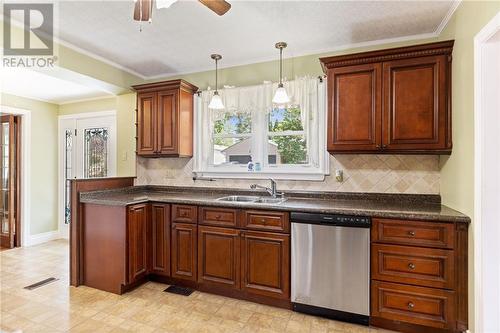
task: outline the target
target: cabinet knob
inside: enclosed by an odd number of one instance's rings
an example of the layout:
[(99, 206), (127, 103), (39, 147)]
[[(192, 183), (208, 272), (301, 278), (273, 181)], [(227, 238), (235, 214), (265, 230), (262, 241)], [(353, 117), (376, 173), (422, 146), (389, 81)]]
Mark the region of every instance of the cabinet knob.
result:
[(376, 147), (378, 149), (382, 148), (381, 147), (381, 145), (377, 144)]
[(261, 223), (266, 224), (266, 219), (262, 218), (261, 221)]
[(176, 229), (176, 225), (172, 225), (172, 229)]
[(408, 235), (411, 236), (415, 236), (415, 231), (411, 230), (412, 231), (408, 231)]
[(407, 305), (409, 309), (413, 309), (415, 305), (414, 304), (413, 302), (409, 302)]
[(414, 263), (410, 263), (409, 262), (408, 267), (410, 270), (414, 270), (416, 266), (415, 265)]
[(382, 150), (383, 149), (387, 148), (387, 145), (383, 144), (382, 146)]
[(219, 220), (221, 219), (221, 215), (216, 215), (216, 219)]

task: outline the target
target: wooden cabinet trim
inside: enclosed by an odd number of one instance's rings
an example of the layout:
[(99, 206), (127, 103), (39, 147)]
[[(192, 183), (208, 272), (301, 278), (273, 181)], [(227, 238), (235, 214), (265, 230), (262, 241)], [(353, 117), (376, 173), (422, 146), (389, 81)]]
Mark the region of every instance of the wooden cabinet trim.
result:
[(241, 227), (250, 230), (259, 230), (273, 232), (282, 232), (289, 233), (290, 231), (289, 213), (287, 212), (261, 211), (263, 210), (244, 210), (241, 215)]
[(412, 221), (393, 219), (386, 219), (374, 218), (372, 221), (371, 236), (373, 242), (406, 245), (412, 245), (425, 247), (448, 248), (453, 249), (455, 246), (455, 237), (454, 224), (450, 223), (416, 221)]
[[(241, 266), (242, 282), (242, 290), (248, 293), (252, 293), (275, 298), (286, 299), (290, 298), (290, 236), (286, 235), (254, 231), (246, 231), (242, 233), (242, 262)], [(272, 263), (270, 254), (264, 251), (271, 251), (273, 247), (277, 247), (275, 255), (276, 262)], [(262, 246), (257, 253), (252, 253), (251, 244)], [(263, 250), (264, 246), (271, 246)], [(271, 266), (264, 267), (264, 263)], [(278, 276), (271, 276), (274, 272)]]
[[(240, 231), (236, 229), (225, 228), (206, 226), (198, 226), (198, 282), (225, 286), (236, 289), (240, 289)], [(211, 256), (214, 256), (213, 260), (208, 261)], [(225, 244), (229, 248), (222, 248)]]
[(378, 280), (438, 288), (453, 289), (455, 285), (455, 265), (454, 250), (449, 250), (422, 248), (396, 245), (372, 244), (371, 251), (372, 278)]
[[(327, 149), (332, 152), (337, 151), (347, 151), (354, 150), (375, 151), (379, 150), (381, 146), (381, 125), (382, 91), (382, 68), (381, 64), (365, 64), (367, 65), (337, 68), (332, 69), (328, 71), (328, 87), (329, 85), (328, 103)], [(369, 95), (369, 109), (361, 110), (344, 109), (340, 102), (344, 101), (356, 105), (360, 105), (359, 101), (353, 98), (352, 94), (357, 94), (358, 97), (363, 97), (367, 92)], [(342, 120), (339, 117), (348, 117), (359, 125), (359, 119), (363, 118), (361, 112), (368, 112), (367, 119), (368, 123), (366, 127), (358, 128), (346, 119)], [(354, 137), (341, 139), (337, 136), (343, 132), (354, 132), (352, 131), (362, 132), (366, 131), (367, 135), (362, 139)], [(340, 94), (341, 91), (339, 85), (342, 78), (350, 82), (350, 89), (344, 92), (350, 96), (344, 98)], [(360, 86), (354, 86), (362, 75), (370, 77), (369, 88), (362, 85), (363, 81), (359, 81)], [(356, 87), (363, 89), (368, 88), (368, 91), (360, 91), (352, 90)], [(353, 111), (359, 111), (354, 115)], [(350, 108), (347, 104), (345, 108)]]
[(451, 291), (439, 289), (410, 286), (400, 284), (372, 281), (371, 309), (373, 317), (378, 317), (391, 320), (432, 327), (446, 329), (453, 329), (455, 322), (455, 293)]
[[(196, 273), (197, 269), (197, 225), (180, 223), (172, 223), (171, 268), (171, 275), (176, 278), (185, 280), (196, 281), (197, 277)], [(186, 258), (180, 258), (183, 254)], [(179, 267), (184, 264), (187, 267)], [(180, 237), (184, 236), (184, 239)], [(188, 242), (186, 243), (180, 243), (182, 242)], [(181, 233), (185, 234), (181, 235)]]
[(199, 219), (199, 224), (218, 226), (235, 227), (239, 227), (238, 218), (240, 210), (236, 209), (229, 208), (211, 207), (199, 207), (199, 211), (198, 215)]
[(197, 222), (197, 216), (198, 208), (197, 206), (187, 205), (181, 205), (173, 204), (172, 207), (172, 222), (179, 223), (191, 223), (196, 224)]

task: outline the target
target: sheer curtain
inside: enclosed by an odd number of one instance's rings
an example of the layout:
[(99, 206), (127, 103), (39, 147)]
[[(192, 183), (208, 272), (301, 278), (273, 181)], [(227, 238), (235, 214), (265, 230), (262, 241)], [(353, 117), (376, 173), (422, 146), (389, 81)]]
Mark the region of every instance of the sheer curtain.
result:
[[(219, 93), (225, 106), (225, 110), (208, 110), (208, 105), (214, 91), (203, 91), (197, 99), (195, 117), (195, 126), (196, 144), (194, 158), (194, 172), (203, 173), (209, 170), (212, 165), (213, 143), (212, 135), (215, 121), (222, 118), (227, 112), (234, 113), (248, 113), (255, 117), (264, 115), (266, 117), (273, 108), (272, 99), (278, 84), (265, 83), (260, 85), (221, 89)], [(322, 82), (316, 77), (304, 77), (283, 83), (291, 100), (288, 107), (298, 106), (301, 110), (301, 115), (307, 141), (310, 168), (312, 172), (325, 171), (326, 156), (325, 135), (326, 82)]]

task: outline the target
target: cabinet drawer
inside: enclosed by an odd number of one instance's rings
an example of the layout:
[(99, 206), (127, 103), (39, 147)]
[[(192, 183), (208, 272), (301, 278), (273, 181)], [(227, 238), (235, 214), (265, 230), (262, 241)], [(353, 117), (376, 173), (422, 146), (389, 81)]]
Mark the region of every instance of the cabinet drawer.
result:
[(258, 230), (268, 231), (289, 232), (290, 230), (289, 217), (287, 212), (276, 212), (264, 211), (248, 210), (244, 211), (242, 221), (242, 227), (249, 229)]
[(196, 206), (184, 205), (172, 205), (172, 222), (183, 223), (197, 223), (197, 208)]
[(372, 278), (379, 280), (404, 283), (430, 287), (453, 289), (455, 283), (454, 264), (454, 250), (448, 250), (403, 246), (376, 244), (372, 244)]
[(427, 222), (412, 221), (385, 219), (373, 219), (372, 234), (372, 241), (376, 242), (393, 243), (405, 245), (412, 245), (433, 247), (446, 248), (454, 248), (454, 224), (449, 223)]
[(238, 210), (234, 209), (224, 208), (200, 207), (199, 210), (199, 223), (201, 224), (221, 226), (237, 227), (238, 215)]
[(452, 328), (455, 320), (454, 315), (454, 309), (455, 297), (454, 292), (445, 290), (429, 288), (410, 286), (384, 282), (372, 281), (371, 310), (371, 316), (392, 320), (438, 328)]

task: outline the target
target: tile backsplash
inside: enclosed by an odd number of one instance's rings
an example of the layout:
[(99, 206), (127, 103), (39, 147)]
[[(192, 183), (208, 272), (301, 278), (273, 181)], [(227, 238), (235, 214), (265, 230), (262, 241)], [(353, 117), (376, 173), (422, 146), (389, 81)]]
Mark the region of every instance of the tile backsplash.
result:
[[(330, 157), (330, 167), (331, 173), (322, 181), (300, 181), (286, 180), (278, 181), (278, 190), (297, 190), (353, 192), (400, 193), (423, 194), (440, 194), (439, 156), (407, 155), (338, 155)], [(239, 188), (246, 189), (253, 183), (268, 185), (267, 181), (228, 179), (218, 179), (214, 181), (193, 180), (192, 169), (192, 159), (186, 158), (165, 158), (151, 159), (137, 157), (137, 174), (136, 185), (155, 185)], [(337, 182), (334, 175), (337, 169), (343, 170), (343, 182)]]

